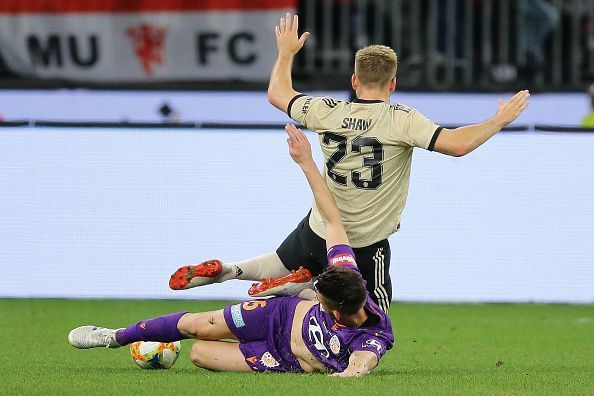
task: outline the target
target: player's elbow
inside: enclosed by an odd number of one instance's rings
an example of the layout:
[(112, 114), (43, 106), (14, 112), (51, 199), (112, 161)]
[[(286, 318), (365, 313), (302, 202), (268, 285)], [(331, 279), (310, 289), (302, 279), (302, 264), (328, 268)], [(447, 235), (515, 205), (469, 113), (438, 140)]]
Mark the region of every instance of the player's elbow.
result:
[(283, 103), (282, 97), (280, 94), (277, 90), (271, 87), (270, 86), (267, 93), (267, 97), (270, 104), (279, 109), (285, 111), (286, 109), (282, 107)]
[(435, 149), (435, 151), (454, 157), (461, 157), (466, 155), (469, 151), (469, 147), (463, 144), (457, 145), (459, 144), (450, 144), (452, 145), (444, 146)]
[(461, 157), (467, 154), (472, 151), (473, 147), (472, 146), (472, 142), (461, 138), (456, 136), (455, 138), (450, 140), (447, 145), (447, 150), (446, 154), (455, 157)]
[(267, 92), (267, 96), (269, 103), (274, 105), (275, 99), (276, 101), (275, 93), (272, 87), (269, 87)]
[(451, 155), (455, 157), (462, 157), (472, 151), (472, 147), (470, 143), (466, 142), (460, 142), (458, 143), (452, 147), (452, 151)]
[(466, 139), (462, 136), (456, 131), (444, 129), (436, 140), (433, 150), (450, 156), (457, 157), (461, 157), (469, 153), (473, 149), (472, 142)]
[(271, 82), (268, 87), (267, 94), (268, 99), (269, 103), (275, 105), (282, 99), (283, 93), (278, 84), (275, 84)]

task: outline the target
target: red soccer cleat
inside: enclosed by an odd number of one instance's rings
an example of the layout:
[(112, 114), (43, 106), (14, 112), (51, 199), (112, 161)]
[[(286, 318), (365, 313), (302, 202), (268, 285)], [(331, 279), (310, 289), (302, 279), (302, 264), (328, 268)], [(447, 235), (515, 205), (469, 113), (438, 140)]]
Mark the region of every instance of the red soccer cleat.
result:
[(275, 295), (296, 295), (303, 290), (311, 287), (312, 273), (307, 269), (300, 266), (298, 270), (292, 270), (290, 274), (280, 278), (275, 278), (261, 279), (261, 281), (252, 285), (248, 291), (248, 294), (252, 297), (261, 297)]
[(174, 290), (181, 290), (209, 284), (216, 282), (218, 277), (223, 273), (223, 265), (221, 261), (217, 260), (209, 260), (197, 265), (190, 265), (179, 268), (171, 277), (169, 283), (169, 287)]

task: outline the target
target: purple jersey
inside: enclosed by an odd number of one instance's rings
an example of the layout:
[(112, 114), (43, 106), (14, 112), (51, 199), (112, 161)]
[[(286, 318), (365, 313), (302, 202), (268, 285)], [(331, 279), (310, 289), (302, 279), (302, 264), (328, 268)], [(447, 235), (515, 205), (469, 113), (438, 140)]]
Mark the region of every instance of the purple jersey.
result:
[[(357, 327), (349, 327), (336, 323), (330, 314), (323, 311), (320, 304), (313, 306), (305, 316), (302, 329), (302, 336), (308, 348), (315, 358), (332, 371), (340, 372), (347, 368), (350, 355), (355, 351), (369, 351), (375, 353), (379, 361), (385, 352), (392, 347), (394, 340), (390, 319), (368, 296), (364, 308), (370, 319), (367, 321), (373, 324)], [(328, 253), (328, 265), (340, 266), (358, 271), (353, 250), (347, 245), (335, 245)]]
[[(240, 350), (244, 356), (246, 362), (254, 371), (303, 372), (297, 359), (291, 350), (291, 330), (296, 305), (304, 299), (294, 297), (278, 297), (270, 299), (250, 301), (226, 307), (224, 311), (224, 317), (229, 328), (240, 342)], [(328, 313), (323, 312), (320, 304), (314, 305), (305, 316), (302, 327), (303, 341), (313, 356), (331, 371), (342, 371), (347, 367), (350, 354), (355, 351), (370, 351), (376, 354), (379, 360), (386, 350), (393, 346), (393, 335), (389, 318), (368, 296), (364, 307), (373, 325), (358, 327), (349, 327), (338, 324)], [(328, 252), (328, 260), (331, 265), (339, 265), (358, 271), (352, 250), (348, 245), (337, 245)]]

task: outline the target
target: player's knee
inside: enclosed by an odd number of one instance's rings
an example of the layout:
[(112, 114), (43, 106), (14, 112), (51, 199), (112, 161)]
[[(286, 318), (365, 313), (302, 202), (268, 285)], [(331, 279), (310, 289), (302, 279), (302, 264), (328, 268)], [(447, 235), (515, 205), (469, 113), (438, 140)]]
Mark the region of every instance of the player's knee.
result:
[(206, 368), (208, 367), (207, 361), (208, 357), (206, 352), (206, 348), (205, 343), (200, 341), (196, 341), (193, 345), (190, 354), (190, 358), (193, 364), (197, 366), (197, 367)]
[(212, 339), (211, 333), (212, 331), (212, 326), (208, 326), (209, 316), (205, 313), (195, 313), (191, 314), (187, 314), (181, 317), (178, 323), (178, 330), (183, 334), (191, 338), (203, 340), (208, 340)]
[(189, 313), (182, 316), (178, 322), (177, 327), (180, 332), (185, 335), (192, 338), (199, 339), (200, 327), (199, 323), (200, 321), (200, 314), (191, 314)]
[(301, 291), (297, 294), (297, 298), (298, 297), (309, 300), (316, 300), (317, 296), (317, 295), (314, 289), (308, 288)]

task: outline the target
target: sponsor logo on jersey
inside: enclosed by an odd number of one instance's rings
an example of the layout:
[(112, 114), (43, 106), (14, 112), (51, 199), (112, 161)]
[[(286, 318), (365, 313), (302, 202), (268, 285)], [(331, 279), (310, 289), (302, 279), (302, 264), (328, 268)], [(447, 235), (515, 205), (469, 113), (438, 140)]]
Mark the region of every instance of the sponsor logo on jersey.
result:
[(352, 255), (348, 254), (340, 254), (340, 255), (332, 257), (330, 260), (330, 264), (333, 266), (338, 266), (350, 264), (355, 265), (357, 265), (355, 259)]
[(267, 351), (262, 356), (261, 361), (260, 359), (261, 364), (268, 368), (271, 368), (279, 366), (279, 362)]
[(306, 114), (308, 112), (311, 102), (313, 98), (314, 97), (308, 97), (305, 102), (302, 108), (302, 114)]
[(337, 335), (333, 335), (330, 339), (329, 343), (330, 349), (333, 354), (337, 355), (340, 351), (341, 346), (340, 341)]
[(146, 329), (146, 322), (142, 322), (139, 327), (144, 330)]
[(382, 353), (381, 352), (382, 350), (382, 346), (379, 341), (372, 339), (368, 339), (363, 345), (363, 347), (367, 346), (371, 346), (376, 348), (378, 352)]
[(242, 314), (240, 304), (236, 304), (236, 305), (231, 306), (231, 314), (233, 322), (235, 326), (235, 327), (240, 328), (245, 326), (245, 323)]
[(308, 328), (309, 338), (310, 342), (312, 342), (315, 349), (323, 356), (327, 358), (331, 355), (324, 344), (323, 332), (316, 318), (313, 315), (309, 320)]

